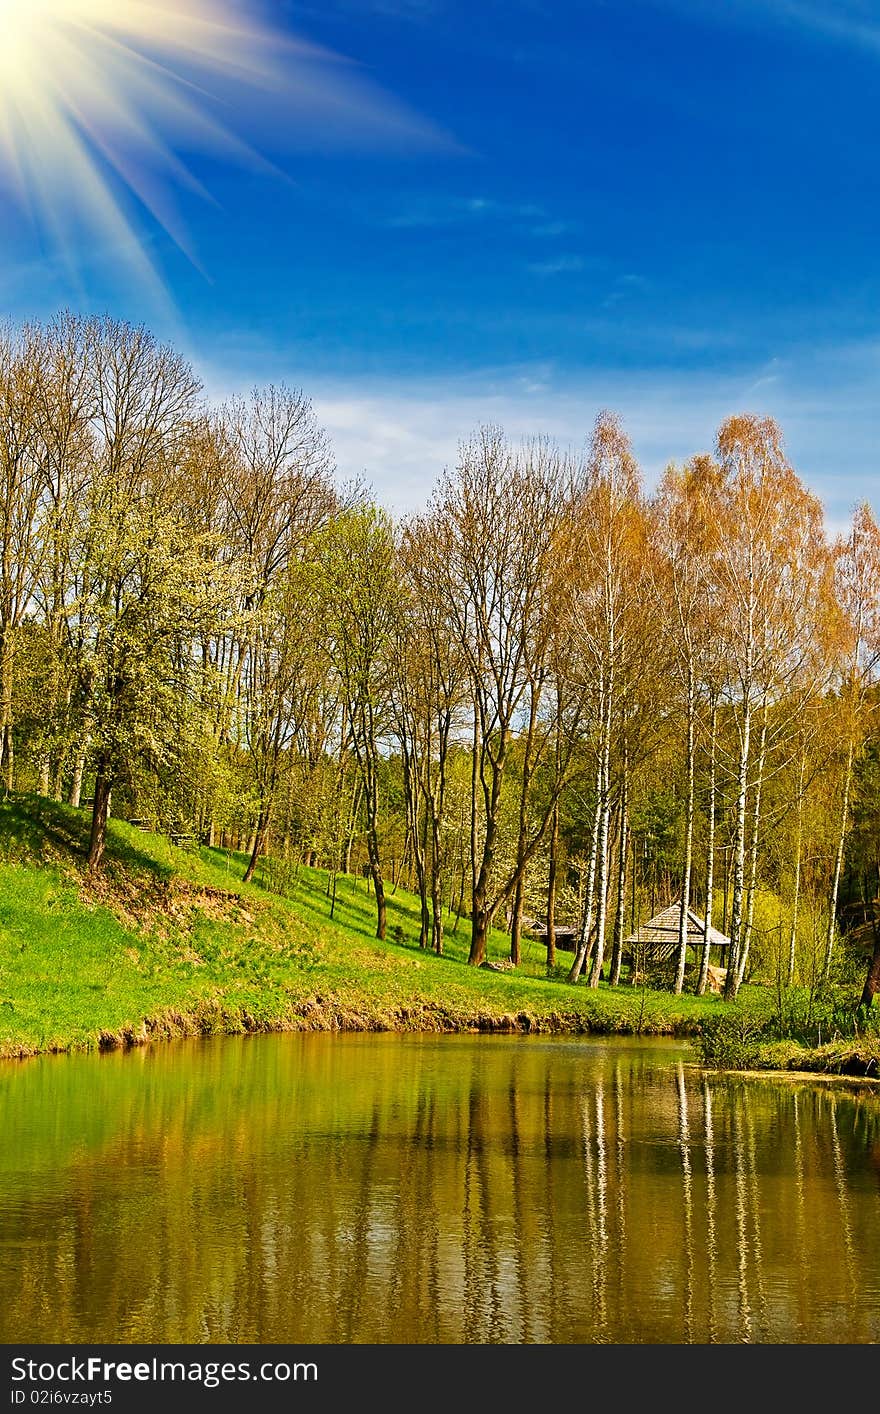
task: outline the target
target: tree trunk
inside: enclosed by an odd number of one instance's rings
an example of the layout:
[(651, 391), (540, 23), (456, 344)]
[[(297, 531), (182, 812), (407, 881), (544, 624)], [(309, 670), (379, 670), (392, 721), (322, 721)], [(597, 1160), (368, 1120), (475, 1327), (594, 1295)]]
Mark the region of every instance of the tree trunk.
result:
[(874, 997), (880, 988), (880, 933), (872, 904), (872, 911), (871, 915), (874, 938), (874, 947), (859, 1005), (867, 1009), (871, 1007)]
[(96, 870), (100, 868), (105, 853), (107, 825), (110, 809), (112, 779), (106, 759), (102, 755), (97, 767), (93, 802), (90, 840), (87, 861), (87, 870)]
[(747, 690), (744, 698), (743, 715), (737, 783), (736, 821), (733, 857), (733, 887), (732, 891), (729, 959), (723, 994), (726, 1001), (736, 997), (739, 958), (743, 920), (743, 905), (745, 874), (746, 815), (751, 722), (752, 709)]
[(592, 922), (600, 820), (602, 806), (601, 791), (601, 760), (597, 771), (596, 790), (596, 798), (587, 873), (587, 885), (580, 931), (574, 957), (567, 979), (569, 983), (576, 983), (584, 965), (589, 945)]
[(469, 965), (480, 966), (485, 961), (488, 931), (488, 917), (485, 910), (485, 890), (479, 889), (479, 872), (477, 859), (478, 843), (478, 793), (479, 767), (478, 762), (479, 740), (479, 724), (477, 707), (475, 699), (472, 747), (471, 782), (470, 856), (472, 889), (471, 940), (468, 959)]
[(261, 802), (257, 821), (250, 844), (250, 856), (242, 882), (250, 884), (254, 875), (258, 858), (264, 853), (269, 822), (269, 808), (267, 802)]
[(757, 871), (757, 852), (760, 823), (760, 810), (766, 753), (767, 726), (766, 725), (766, 704), (763, 711), (753, 816), (753, 820), (750, 844), (750, 860), (746, 915), (736, 983), (737, 991), (742, 984), (748, 960), (753, 925)]
[(14, 749), (12, 725), (12, 695), (13, 673), (11, 638), (11, 631), (8, 624), (4, 631), (0, 632), (0, 769), (6, 790), (10, 793), (13, 789), (14, 769)]
[(522, 902), (523, 888), (522, 875), (518, 875), (514, 889), (514, 902), (511, 909), (511, 961), (517, 968), (522, 961)]
[(683, 875), (681, 895), (681, 910), (678, 940), (678, 953), (674, 987), (674, 993), (679, 996), (683, 989), (687, 953), (693, 843), (695, 756), (695, 688), (693, 664), (689, 659), (687, 670), (687, 785)]
[(823, 970), (823, 977), (827, 978), (830, 970), (836, 926), (837, 903), (848, 820), (848, 814), (854, 751), (852, 737), (849, 737), (839, 832), (838, 836), (829, 908), (829, 914)]
[[(420, 792), (417, 780), (413, 750), (406, 735), (402, 730), (401, 735), (405, 802), (408, 838), (403, 851), (404, 858), (410, 846), (420, 904), (420, 924), (419, 945), (423, 950), (429, 946), (430, 926), (430, 913), (428, 899), (428, 882), (424, 836), (427, 832), (427, 815), (423, 816), (423, 824), (421, 830), (419, 819)], [(400, 874), (395, 875), (394, 865), (392, 861), (392, 877), (395, 890)], [(400, 859), (400, 869), (402, 873), (404, 859)]]
[(507, 736), (504, 732), (496, 758), (490, 762), (491, 782), (489, 787), (484, 786), (486, 801), (485, 829), (482, 854), (477, 873), (473, 893), (472, 935), (468, 961), (469, 965), (480, 966), (485, 959), (488, 934), (493, 912), (489, 905), (489, 890), (498, 842), (499, 809), (507, 745)]
[(386, 901), (380, 857), (378, 832), (379, 822), (379, 802), (378, 783), (375, 760), (369, 760), (367, 764), (367, 777), (364, 783), (364, 793), (367, 810), (367, 847), (370, 872), (374, 888), (377, 918), (376, 937), (380, 940), (384, 940), (386, 935)]
[(468, 960), (469, 965), (481, 966), (486, 957), (488, 934), (490, 923), (490, 914), (481, 906), (475, 908), (472, 920), (471, 942)]
[(546, 914), (547, 960), (547, 974), (552, 972), (556, 964), (555, 921), (555, 910), (558, 863), (559, 827), (559, 803), (557, 799), (554, 803), (551, 819), (549, 850), (548, 888)]
[(362, 791), (362, 783), (358, 780), (352, 799), (350, 816), (347, 824), (342, 853), (342, 872), (347, 876), (351, 871), (351, 860), (358, 813)]
[(628, 846), (628, 751), (624, 743), (623, 758), (623, 771), (621, 792), (621, 811), (618, 865), (617, 897), (612, 955), (609, 981), (612, 986), (619, 985), (625, 929), (626, 870)]
[(595, 949), (589, 983), (591, 988), (598, 988), (604, 959), (605, 932), (607, 912), (608, 876), (608, 840), (610, 813), (610, 754), (613, 692), (610, 680), (603, 733), (601, 772), (601, 808), (597, 856), (597, 912)]
[(493, 818), (486, 821), (486, 835), (482, 860), (473, 894), (472, 933), (468, 959), (469, 965), (479, 966), (485, 961), (487, 944), (492, 912), (489, 906), (488, 885), (497, 842), (497, 821)]
[(415, 868), (416, 878), (420, 907), (420, 923), (419, 946), (423, 949), (428, 948), (431, 929), (431, 918), (428, 899), (428, 880), (424, 850), (417, 836), (417, 822), (413, 818), (411, 839), (412, 849), (412, 856)]
[(710, 767), (706, 861), (706, 890), (703, 949), (696, 991), (698, 995), (705, 995), (708, 979), (708, 969), (710, 964), (714, 882), (715, 825), (716, 815), (716, 755), (717, 703), (713, 698), (711, 714), (710, 735)]
[(438, 875), (433, 875), (431, 881), (431, 946), (436, 955), (440, 956), (443, 952), (444, 935), (443, 916), (442, 881)]
[(790, 987), (794, 980), (796, 960), (796, 946), (799, 911), (800, 885), (802, 864), (805, 757), (805, 747), (802, 746), (799, 767), (799, 780), (797, 806), (797, 816), (793, 896), (787, 972), (787, 982)]
[(608, 873), (608, 841), (610, 810), (608, 798), (608, 786), (606, 780), (604, 791), (605, 797), (601, 814), (597, 856), (597, 900), (595, 944), (589, 982), (591, 988), (598, 988), (604, 961), (604, 950), (607, 915)]
[(86, 755), (91, 741), (91, 736), (87, 733), (81, 747), (77, 753), (74, 766), (69, 802), (71, 806), (79, 807), (81, 797)]
[(518, 823), (515, 888), (511, 932), (511, 944), (510, 957), (515, 966), (519, 966), (521, 959), (521, 937), (522, 915), (525, 886), (524, 879), (528, 849), (528, 810), (535, 728), (541, 691), (541, 680), (532, 679), (530, 683), (529, 716), (524, 747)]
[(432, 937), (431, 942), (433, 950), (439, 957), (443, 951), (443, 894), (442, 846), (439, 814), (436, 797), (429, 794), (428, 806), (430, 811), (431, 837), (430, 883), (432, 919)]
[(384, 884), (381, 868), (376, 857), (375, 862), (371, 858), (371, 875), (375, 894), (377, 921), (375, 937), (380, 940), (385, 940), (387, 924), (387, 914)]

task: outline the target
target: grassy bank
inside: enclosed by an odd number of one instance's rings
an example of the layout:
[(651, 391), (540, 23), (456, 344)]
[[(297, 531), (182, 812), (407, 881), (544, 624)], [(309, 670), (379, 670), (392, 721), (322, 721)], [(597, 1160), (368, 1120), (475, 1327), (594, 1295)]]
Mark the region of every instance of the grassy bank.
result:
[[(418, 947), (418, 901), (400, 887), (389, 892), (387, 941), (376, 941), (373, 900), (363, 878), (339, 878), (332, 919), (326, 871), (267, 864), (250, 886), (241, 885), (244, 856), (203, 847), (188, 850), (118, 819), (110, 822), (106, 867), (95, 881), (82, 870), (88, 824), (87, 812), (31, 796), (12, 796), (0, 805), (0, 1057), (132, 1045), (180, 1035), (310, 1029), (596, 1032), (699, 1036), (706, 1026), (724, 1029), (725, 1004), (716, 996), (700, 998), (644, 988), (568, 985), (564, 954), (554, 977), (545, 975), (545, 953), (538, 943), (528, 944), (518, 973), (467, 967), (468, 923), (449, 917), (445, 955), (440, 958)], [(749, 1036), (759, 1033), (773, 1003), (768, 988), (744, 987), (736, 1004), (736, 1016), (748, 1018)], [(499, 932), (490, 936), (489, 963), (503, 965), (509, 940)]]

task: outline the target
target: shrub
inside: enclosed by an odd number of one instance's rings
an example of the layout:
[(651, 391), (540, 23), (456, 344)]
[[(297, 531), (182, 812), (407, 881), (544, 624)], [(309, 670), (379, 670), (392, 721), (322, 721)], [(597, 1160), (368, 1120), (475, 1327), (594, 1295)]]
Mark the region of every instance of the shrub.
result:
[(703, 1064), (718, 1069), (748, 1070), (756, 1066), (762, 1044), (767, 1037), (767, 1022), (761, 1019), (733, 1011), (719, 1016), (710, 1017), (703, 1021), (696, 1042)]

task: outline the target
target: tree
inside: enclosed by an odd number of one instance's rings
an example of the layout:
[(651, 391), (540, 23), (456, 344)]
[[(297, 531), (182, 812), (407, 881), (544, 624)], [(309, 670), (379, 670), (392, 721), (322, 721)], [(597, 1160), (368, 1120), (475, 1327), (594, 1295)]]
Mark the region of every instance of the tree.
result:
[(627, 675), (624, 663), (637, 649), (628, 619), (638, 604), (645, 538), (640, 471), (618, 417), (606, 411), (596, 417), (578, 510), (577, 580), (573, 609), (577, 670), (592, 692), (596, 749), (595, 806), (588, 867), (587, 892), (580, 932), (568, 980), (576, 983), (587, 959), (595, 906), (595, 945), (589, 985), (597, 988), (603, 968), (609, 880), (609, 829), (612, 801), (612, 736)]
[(444, 593), (450, 622), (468, 671), (472, 711), (471, 806), (471, 941), (468, 963), (477, 967), (485, 960), (488, 932), (499, 906), (510, 898), (548, 822), (550, 811), (519, 850), (512, 872), (499, 879), (496, 868), (503, 786), (511, 741), (518, 726), (535, 727), (543, 683), (537, 666), (548, 636), (547, 594), (553, 575), (563, 503), (559, 498), (558, 459), (539, 443), (514, 451), (500, 429), (486, 426), (461, 447), (457, 468), (444, 474), (431, 500), (430, 516), (443, 530), (446, 555)]
[[(444, 842), (446, 815), (447, 764), (455, 730), (461, 721), (467, 667), (450, 622), (444, 588), (447, 551), (444, 524), (425, 516), (412, 518), (402, 529), (399, 551), (401, 585), (397, 664), (398, 732), (405, 764), (410, 763), (409, 777), (412, 785), (411, 832), (421, 898), (423, 945), (427, 945), (429, 894), (431, 946), (438, 955), (443, 951), (443, 892), (447, 863)], [(422, 848), (419, 815), (424, 810), (426, 848)]]
[(0, 768), (7, 791), (13, 789), (14, 761), (12, 706), (13, 676), (16, 639), (37, 582), (43, 551), (39, 522), (42, 486), (36, 454), (35, 390), (40, 360), (40, 337), (36, 330), (26, 329), (18, 336), (9, 331), (0, 334)]
[[(194, 470), (200, 492), (194, 514), (202, 507), (205, 530), (219, 530), (223, 559), (247, 568), (241, 579), (239, 612), (204, 650), (217, 686), (213, 733), (217, 749), (245, 751), (256, 768), (256, 808), (247, 873), (252, 876), (257, 854), (265, 844), (277, 784), (282, 740), (296, 725), (282, 726), (279, 719), (293, 706), (289, 686), (275, 680), (276, 667), (283, 677), (292, 670), (292, 634), (305, 634), (315, 615), (305, 604), (301, 615), (291, 600), (295, 582), (305, 592), (305, 580), (297, 575), (296, 566), (310, 557), (312, 541), (337, 508), (337, 495), (332, 482), (333, 460), (325, 433), (318, 424), (310, 401), (300, 389), (272, 385), (224, 403), (201, 436), (204, 468)], [(291, 615), (291, 624), (284, 624), (285, 604)]]
[(698, 701), (704, 680), (704, 670), (714, 636), (709, 567), (716, 531), (711, 509), (721, 472), (708, 457), (696, 457), (680, 471), (674, 465), (667, 468), (654, 502), (654, 523), (660, 554), (654, 561), (653, 590), (659, 601), (659, 619), (667, 648), (667, 657), (683, 695), (685, 726), (685, 803), (684, 852), (680, 901), (681, 905), (674, 993), (681, 994), (684, 981), (692, 882)]
[(199, 385), (187, 364), (171, 348), (159, 345), (144, 329), (107, 320), (89, 328), (95, 383), (96, 464), (76, 531), (79, 595), (67, 612), (68, 630), (76, 647), (84, 716), (89, 723), (95, 764), (95, 784), (88, 862), (94, 870), (102, 861), (112, 785), (142, 749), (161, 756), (163, 736), (173, 731), (174, 714), (168, 712), (169, 703), (185, 695), (185, 684), (174, 670), (184, 666), (176, 647), (225, 597), (202, 541), (194, 539), (174, 500), (172, 470), (181, 455), (189, 421), (196, 408)]
[(40, 789), (60, 799), (66, 771), (71, 770), (70, 801), (79, 805), (86, 750), (67, 626), (67, 613), (78, 594), (77, 567), (73, 558), (78, 520), (86, 503), (96, 459), (96, 443), (92, 422), (95, 409), (94, 361), (90, 353), (96, 343), (99, 321), (87, 320), (64, 311), (48, 326), (41, 340), (39, 368), (34, 387), (34, 424), (44, 506), (41, 558), (34, 605), (45, 627), (51, 674), (43, 739), (40, 745)]
[(839, 720), (845, 756), (840, 801), (840, 810), (831, 886), (823, 975), (828, 975), (831, 964), (840, 880), (849, 818), (854, 760), (866, 737), (875, 702), (871, 691), (880, 661), (880, 529), (868, 505), (862, 501), (855, 509), (849, 534), (838, 538), (834, 547), (834, 570), (836, 598), (843, 617), (843, 636), (839, 661)]
[[(767, 711), (801, 678), (814, 650), (817, 607), (827, 599), (828, 558), (820, 503), (803, 485), (785, 456), (780, 429), (772, 419), (743, 414), (727, 419), (718, 430), (717, 453), (724, 477), (714, 509), (719, 533), (712, 565), (712, 587), (721, 605), (718, 633), (723, 646), (727, 694), (733, 704), (737, 738), (730, 957), (725, 984), (725, 998), (734, 998), (741, 982), (747, 946), (746, 862), (747, 858), (747, 803), (750, 787), (760, 794), (766, 745)], [(762, 742), (756, 774), (753, 741), (756, 713), (762, 722)]]
[(319, 596), (314, 565), (305, 553), (300, 559), (291, 561), (273, 582), (251, 620), (247, 680), (245, 736), (257, 790), (258, 811), (249, 860), (242, 881), (251, 881), (259, 857), (264, 851), (285, 760), (289, 772), (291, 754), (307, 723), (328, 664), (320, 632)]
[(368, 859), (377, 910), (377, 937), (384, 940), (386, 929), (386, 901), (380, 846), (380, 756), (388, 725), (391, 683), (390, 656), (397, 614), (397, 582), (393, 528), (387, 513), (364, 503), (346, 508), (333, 518), (316, 541), (318, 569), (317, 594), (329, 658), (339, 682), (344, 715), (363, 788)]

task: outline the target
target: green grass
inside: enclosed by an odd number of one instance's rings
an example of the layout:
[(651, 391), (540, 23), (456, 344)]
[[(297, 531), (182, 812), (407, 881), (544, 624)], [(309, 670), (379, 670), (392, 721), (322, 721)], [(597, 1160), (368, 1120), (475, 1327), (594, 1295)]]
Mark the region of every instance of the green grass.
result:
[[(245, 856), (220, 850), (176, 848), (168, 839), (110, 819), (106, 867), (96, 883), (83, 875), (88, 813), (37, 797), (18, 795), (0, 803), (0, 1057), (123, 1045), (176, 1035), (284, 1029), (522, 1030), (696, 1035), (704, 1021), (725, 1011), (721, 999), (622, 986), (567, 984), (565, 954), (554, 978), (545, 976), (545, 950), (528, 942), (518, 973), (499, 973), (467, 966), (469, 923), (449, 921), (443, 958), (418, 947), (418, 900), (401, 888), (389, 889), (387, 942), (376, 940), (374, 901), (363, 878), (339, 876), (334, 920), (330, 919), (326, 871), (304, 868), (285, 870), (286, 897), (269, 887), (282, 868), (267, 864), (250, 886), (241, 885)], [(772, 1003), (767, 988), (744, 987), (735, 1007), (763, 1016)], [(506, 958), (509, 939), (496, 931), (489, 939), (489, 960)]]

